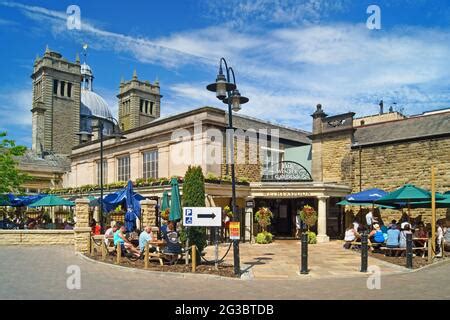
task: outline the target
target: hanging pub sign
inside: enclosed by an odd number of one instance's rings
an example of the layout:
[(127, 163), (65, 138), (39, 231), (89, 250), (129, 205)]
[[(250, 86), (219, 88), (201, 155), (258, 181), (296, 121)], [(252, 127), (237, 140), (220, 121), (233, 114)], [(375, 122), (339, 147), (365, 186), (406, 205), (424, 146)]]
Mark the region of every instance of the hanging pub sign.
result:
[(269, 167), (264, 168), (264, 173), (262, 179), (264, 181), (281, 181), (292, 182), (309, 181), (313, 181), (310, 173), (305, 167), (298, 163), (293, 161), (281, 161)]

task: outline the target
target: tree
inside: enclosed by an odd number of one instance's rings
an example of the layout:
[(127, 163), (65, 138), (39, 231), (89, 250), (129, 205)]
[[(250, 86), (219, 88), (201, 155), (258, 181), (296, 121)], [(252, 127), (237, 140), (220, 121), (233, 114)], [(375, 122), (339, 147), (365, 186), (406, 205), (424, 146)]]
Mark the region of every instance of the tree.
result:
[[(185, 174), (183, 182), (183, 207), (205, 207), (205, 191), (204, 176), (202, 170), (200, 166), (189, 166)], [(186, 236), (189, 240), (189, 244), (197, 246), (201, 253), (206, 246), (206, 231), (204, 227), (189, 227), (187, 234), (184, 231), (182, 234), (182, 240), (186, 240)]]
[(23, 156), (27, 148), (24, 146), (17, 146), (14, 140), (10, 140), (6, 138), (7, 134), (6, 132), (0, 132), (0, 194), (3, 194), (11, 192), (17, 192), (19, 188), (23, 183), (30, 178), (25, 174), (20, 172), (17, 167), (17, 157)]

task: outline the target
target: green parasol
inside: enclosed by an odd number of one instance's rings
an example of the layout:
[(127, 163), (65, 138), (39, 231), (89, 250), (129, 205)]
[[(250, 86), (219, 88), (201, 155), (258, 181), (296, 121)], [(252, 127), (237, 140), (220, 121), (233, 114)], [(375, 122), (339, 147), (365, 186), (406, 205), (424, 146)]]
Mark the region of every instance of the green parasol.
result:
[[(410, 209), (413, 203), (418, 202), (431, 202), (431, 192), (421, 188), (415, 186), (411, 184), (406, 184), (398, 189), (394, 191), (389, 193), (375, 202), (379, 204), (396, 205), (406, 205), (408, 208), (408, 216), (410, 213)], [(445, 200), (445, 197), (443, 195), (436, 193), (435, 200)]]
[(169, 209), (169, 200), (168, 193), (169, 192), (165, 191), (163, 193), (162, 201), (160, 209), (161, 212), (165, 211), (168, 207)]
[(177, 221), (181, 219), (181, 204), (180, 200), (179, 187), (177, 178), (172, 178), (171, 181), (171, 201), (170, 208), (169, 221)]
[(75, 204), (74, 202), (66, 200), (62, 198), (55, 195), (47, 195), (39, 200), (27, 206), (30, 207), (45, 207), (64, 206), (74, 206)]

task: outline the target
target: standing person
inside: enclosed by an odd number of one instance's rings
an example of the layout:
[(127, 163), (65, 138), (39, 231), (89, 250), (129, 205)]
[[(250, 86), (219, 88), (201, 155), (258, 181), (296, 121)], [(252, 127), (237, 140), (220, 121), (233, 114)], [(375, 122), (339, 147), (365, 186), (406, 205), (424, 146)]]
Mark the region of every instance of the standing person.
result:
[(100, 235), (101, 233), (101, 227), (99, 225), (98, 226), (96, 221), (93, 217), (93, 219), (91, 219), (90, 228), (91, 226), (91, 233), (94, 235)]
[(121, 245), (121, 249), (125, 252), (127, 250), (137, 257), (140, 257), (140, 253), (138, 249), (136, 249), (128, 239), (124, 235), (126, 231), (125, 226), (120, 223), (117, 223), (117, 230), (114, 234), (113, 240), (114, 240), (114, 246)]
[(369, 211), (366, 215), (365, 217), (367, 226), (368, 226), (369, 231), (370, 230), (372, 229), (372, 225), (374, 221), (374, 219), (373, 214), (371, 210), (369, 210)]
[(298, 214), (296, 214), (295, 219), (296, 232), (295, 237), (298, 238), (299, 238), (301, 231), (301, 222), (300, 215)]
[(442, 244), (444, 237), (444, 231), (442, 221), (438, 221), (437, 224), (437, 230), (436, 239), (437, 243), (436, 250), (436, 255), (440, 257), (444, 256), (443, 255), (443, 251)]
[(229, 226), (231, 219), (229, 215), (227, 214), (225, 214), (224, 222), (225, 224), (225, 239), (228, 240), (230, 235), (229, 232)]

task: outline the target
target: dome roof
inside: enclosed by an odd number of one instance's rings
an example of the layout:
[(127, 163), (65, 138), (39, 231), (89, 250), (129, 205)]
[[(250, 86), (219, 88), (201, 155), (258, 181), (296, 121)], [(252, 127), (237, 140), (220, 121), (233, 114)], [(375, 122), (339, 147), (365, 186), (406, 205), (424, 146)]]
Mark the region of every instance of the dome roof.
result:
[(87, 116), (92, 115), (110, 120), (112, 121), (112, 114), (107, 103), (101, 96), (90, 90), (86, 89), (81, 89), (81, 108), (80, 113)]
[(81, 66), (81, 74), (84, 75), (88, 75), (92, 76), (93, 75), (92, 70), (89, 65), (88, 65), (85, 63), (84, 62)]

